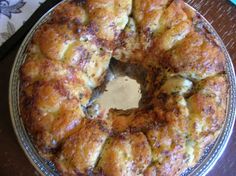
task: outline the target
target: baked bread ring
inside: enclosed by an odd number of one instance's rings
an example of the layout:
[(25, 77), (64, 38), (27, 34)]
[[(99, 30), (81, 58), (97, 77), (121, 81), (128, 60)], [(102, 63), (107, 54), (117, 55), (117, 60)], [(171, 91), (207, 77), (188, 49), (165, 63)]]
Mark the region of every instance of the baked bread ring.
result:
[[(195, 165), (199, 160), (206, 147), (214, 142), (220, 132), (225, 119), (228, 91), (228, 83), (225, 73), (225, 58), (223, 53), (212, 35), (203, 26), (197, 14), (193, 11), (181, 0), (68, 0), (58, 5), (51, 14), (51, 18), (37, 29), (29, 46), (26, 60), (20, 71), (20, 105), (21, 115), (25, 125), (40, 153), (44, 157), (53, 161), (61, 175), (105, 175), (112, 176), (137, 175), (154, 176), (179, 175), (186, 169)], [(110, 109), (107, 117), (103, 117), (101, 113), (93, 118), (88, 117), (85, 110), (88, 106), (94, 90), (103, 84), (112, 57), (122, 64), (132, 64), (137, 65), (145, 70), (145, 82), (144, 86), (145, 94), (148, 98), (143, 101), (144, 106), (128, 110)]]

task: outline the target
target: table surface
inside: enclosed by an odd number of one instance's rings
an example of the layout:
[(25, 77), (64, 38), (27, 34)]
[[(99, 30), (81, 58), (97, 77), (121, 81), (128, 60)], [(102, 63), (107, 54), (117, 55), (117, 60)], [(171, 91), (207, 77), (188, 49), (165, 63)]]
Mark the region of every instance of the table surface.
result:
[[(39, 175), (27, 159), (23, 152), (18, 143), (11, 124), (9, 111), (8, 100), (8, 88), (10, 73), (19, 44), (18, 43), (14, 49), (6, 56), (4, 60), (0, 62), (0, 115), (1, 113), (0, 120), (0, 176), (26, 176)], [(235, 68), (236, 66), (236, 7), (232, 5), (232, 4), (225, 0), (186, 0), (188, 3), (201, 12), (206, 18), (214, 27), (223, 40), (230, 54), (233, 61)], [(234, 130), (229, 142), (225, 151), (214, 167), (207, 175), (210, 176), (236, 176), (236, 127), (234, 127)]]

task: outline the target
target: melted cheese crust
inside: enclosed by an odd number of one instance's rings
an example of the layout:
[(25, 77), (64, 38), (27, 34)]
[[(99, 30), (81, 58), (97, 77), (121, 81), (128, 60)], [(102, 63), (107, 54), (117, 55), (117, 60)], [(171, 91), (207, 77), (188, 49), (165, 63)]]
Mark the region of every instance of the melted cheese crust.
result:
[[(90, 0), (84, 1), (68, 0), (55, 8), (49, 21), (40, 26), (34, 35), (28, 49), (27, 58), (20, 71), (21, 86), (20, 93), (20, 105), (22, 118), (27, 129), (32, 136), (42, 156), (52, 159), (61, 175), (89, 175), (94, 174), (111, 176), (138, 175), (152, 176), (156, 175), (165, 176), (179, 175), (187, 168), (195, 165), (206, 147), (214, 142), (221, 130), (225, 119), (228, 91), (228, 83), (225, 73), (225, 57), (213, 36), (208, 33), (202, 26), (195, 12), (188, 8), (182, 0)], [(133, 63), (141, 65), (147, 70), (147, 85), (144, 86), (149, 96), (145, 107), (125, 110), (110, 109), (107, 119), (100, 116), (93, 119), (87, 116), (84, 110), (87, 106), (92, 95), (93, 90), (101, 85), (109, 65), (111, 57), (128, 64)]]

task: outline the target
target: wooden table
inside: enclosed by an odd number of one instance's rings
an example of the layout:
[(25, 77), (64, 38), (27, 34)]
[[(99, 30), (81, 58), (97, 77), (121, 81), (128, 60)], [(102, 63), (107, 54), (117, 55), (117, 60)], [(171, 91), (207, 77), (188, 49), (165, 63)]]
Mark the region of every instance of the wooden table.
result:
[[(11, 68), (19, 45), (19, 43), (5, 58), (4, 60), (0, 62), (0, 120), (0, 176), (26, 176), (39, 175), (32, 166), (26, 158), (22, 150), (17, 142), (15, 134), (14, 134), (10, 118), (8, 103), (8, 87)], [(185, 0), (187, 2), (201, 12), (212, 24), (222, 38), (230, 54), (235, 66), (236, 66), (236, 7), (230, 3), (225, 0)], [(208, 174), (210, 176), (236, 176), (236, 128), (235, 126), (232, 136), (224, 153), (215, 166)]]

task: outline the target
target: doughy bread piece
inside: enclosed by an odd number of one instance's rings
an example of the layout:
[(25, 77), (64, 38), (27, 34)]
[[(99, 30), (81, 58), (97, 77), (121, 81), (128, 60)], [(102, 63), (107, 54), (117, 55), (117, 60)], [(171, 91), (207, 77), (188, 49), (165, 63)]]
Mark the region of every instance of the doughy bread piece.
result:
[(113, 132), (116, 133), (121, 133), (131, 131), (131, 132), (144, 131), (148, 130), (160, 125), (162, 121), (161, 120), (153, 111), (149, 112), (146, 110), (139, 110), (133, 111), (132, 109), (129, 113), (129, 110), (125, 112), (124, 111), (112, 110), (109, 113), (109, 117), (108, 121), (110, 121), (112, 128)]
[[(100, 84), (100, 81), (106, 70), (110, 61), (111, 55), (111, 51), (98, 44), (96, 39), (94, 39), (94, 36), (86, 32), (84, 32), (79, 35), (75, 36), (75, 34), (71, 34), (71, 30), (67, 29), (63, 29), (66, 27), (64, 25), (46, 24), (45, 26), (41, 27), (37, 33), (33, 42), (34, 45), (30, 48), (31, 53), (37, 52), (34, 54), (40, 55), (44, 54), (47, 58), (45, 59), (59, 60), (61, 63), (70, 67), (78, 69), (77, 72), (81, 70), (80, 75), (88, 78), (88, 82), (85, 84), (90, 86), (89, 87), (93, 88)], [(39, 49), (35, 51), (35, 48)]]
[(63, 144), (61, 153), (57, 157), (56, 164), (63, 175), (70, 175), (89, 174), (93, 169), (97, 161), (103, 146), (109, 133), (109, 130), (106, 123), (98, 120), (98, 121), (94, 120), (92, 121), (88, 120), (84, 120), (77, 131), (67, 139), (65, 143)]
[(71, 1), (66, 1), (57, 6), (53, 11), (51, 18), (52, 22), (55, 23), (64, 24), (68, 24), (68, 22), (72, 23), (74, 26), (75, 27), (79, 25), (86, 25), (89, 21), (88, 13), (86, 9), (86, 7), (83, 1), (79, 1), (73, 0)]
[(133, 15), (140, 28), (145, 32), (152, 32), (157, 30), (160, 26), (160, 21), (159, 21), (164, 10), (170, 1), (171, 0), (148, 0), (144, 1), (140, 0), (134, 0), (133, 7)]
[(226, 79), (224, 75), (218, 75), (199, 82), (197, 86), (198, 91), (191, 96), (187, 100), (189, 106), (190, 116), (190, 135), (192, 139), (196, 141), (202, 150), (213, 141), (215, 140), (219, 133), (223, 123), (225, 119), (226, 104), (228, 89), (226, 82)]
[[(42, 54), (49, 59), (56, 60), (62, 60), (66, 51), (70, 45), (71, 44), (72, 44), (75, 39), (75, 36), (73, 32), (69, 27), (68, 25), (64, 24), (58, 24), (50, 23), (48, 22), (40, 27), (36, 32), (33, 38), (32, 44), (29, 48), (31, 52), (35, 52), (38, 54)], [(37, 50), (34, 49), (37, 48)]]
[(216, 75), (218, 76), (211, 77), (198, 83), (196, 92), (191, 96), (187, 100), (189, 111), (189, 115), (185, 118), (177, 118), (174, 116), (168, 116), (168, 122), (166, 126), (151, 130), (147, 132), (147, 137), (151, 144), (154, 163), (146, 170), (144, 175), (150, 176), (155, 175), (168, 175), (172, 176), (181, 174), (187, 167), (193, 167), (199, 159), (205, 148), (215, 140), (219, 133), (224, 120), (226, 105), (227, 84), (225, 83), (226, 79), (223, 75)]
[(185, 38), (189, 32), (193, 31), (192, 20), (194, 13), (190, 13), (190, 11), (185, 5), (183, 1), (179, 1), (175, 0), (174, 1), (160, 0), (159, 1), (153, 0), (149, 0), (144, 2), (140, 0), (135, 0), (133, 4), (133, 12), (135, 23), (131, 19), (123, 32), (121, 33), (120, 40), (120, 46), (115, 51), (114, 57), (122, 61), (128, 61), (141, 63), (145, 66), (154, 66), (159, 64), (160, 59), (164, 53), (174, 47), (177, 43)]
[(81, 70), (66, 65), (59, 61), (55, 60), (48, 59), (41, 55), (32, 54), (29, 58), (24, 64), (21, 68), (21, 76), (24, 83), (22, 83), (22, 87), (24, 87), (23, 94), (32, 98), (34, 93), (36, 93), (36, 89), (33, 90), (33, 87), (37, 87), (40, 82), (57, 82), (58, 85), (60, 85), (61, 93), (63, 90), (65, 95), (69, 98), (75, 98), (81, 101), (83, 105), (87, 104), (91, 96), (92, 91), (89, 77), (85, 74), (83, 74)]
[(196, 32), (192, 32), (187, 35), (188, 36), (179, 43), (171, 50), (170, 50), (162, 60), (162, 64), (167, 67), (173, 72), (192, 79), (203, 79), (207, 77), (212, 76), (223, 71), (225, 67), (225, 60), (224, 56), (222, 52), (217, 45), (213, 41), (211, 42), (207, 39), (205, 35)]
[(30, 131), (34, 138), (38, 147), (39, 147), (42, 152), (46, 153), (57, 146), (61, 141), (71, 134), (73, 130), (80, 122), (84, 115), (82, 110), (80, 104), (77, 99), (72, 99), (68, 100), (66, 97), (61, 94), (60, 89), (57, 84), (58, 83), (53, 84), (52, 82), (47, 82), (38, 84), (36, 84), (31, 87), (27, 87), (25, 91), (32, 92), (32, 97), (26, 96), (28, 97), (21, 98), (21, 113), (25, 115), (22, 117), (28, 130)]
[(118, 45), (115, 49), (113, 53), (113, 57), (118, 60), (124, 62), (128, 62), (126, 61), (132, 62), (136, 62), (142, 58), (143, 54), (143, 52), (141, 48), (141, 45), (136, 24), (133, 18), (130, 17), (128, 22), (124, 30), (119, 37), (118, 44), (116, 45)]
[(95, 33), (97, 37), (104, 40), (111, 41), (118, 37), (120, 33), (125, 27), (128, 21), (128, 16), (131, 12), (132, 6), (132, 0), (125, 0), (121, 1), (119, 0), (88, 0), (87, 3), (87, 7), (89, 15), (90, 25), (91, 30), (95, 31)]
[(123, 136), (113, 137), (107, 141), (102, 152), (101, 157), (101, 158), (98, 163), (96, 170), (101, 173), (108, 176), (121, 176), (125, 175), (129, 176), (142, 174), (143, 172), (146, 168), (151, 162), (151, 150), (149, 145), (147, 139), (143, 133), (139, 132), (140, 133), (128, 134), (127, 134)]
[(172, 176), (181, 174), (185, 169), (188, 165), (187, 164), (191, 156), (189, 156), (187, 148), (185, 144), (185, 139), (187, 131), (184, 130), (177, 132), (176, 128), (176, 124), (172, 123), (160, 128), (151, 130), (147, 132), (147, 137), (150, 142), (152, 150), (153, 164), (154, 165), (150, 165), (144, 173), (144, 175), (150, 176), (154, 175), (163, 176), (168, 175)]

